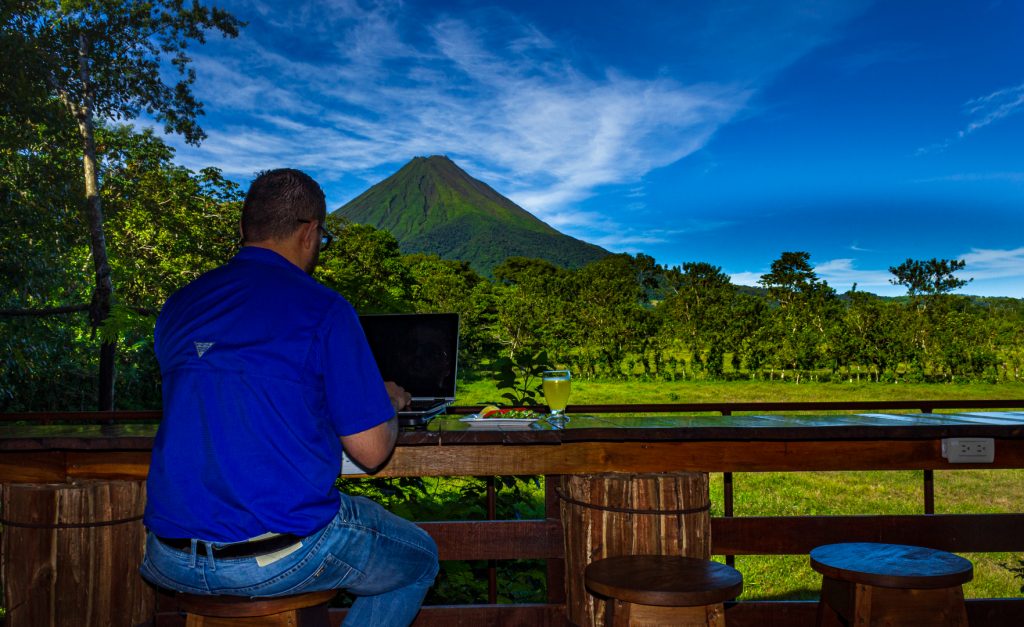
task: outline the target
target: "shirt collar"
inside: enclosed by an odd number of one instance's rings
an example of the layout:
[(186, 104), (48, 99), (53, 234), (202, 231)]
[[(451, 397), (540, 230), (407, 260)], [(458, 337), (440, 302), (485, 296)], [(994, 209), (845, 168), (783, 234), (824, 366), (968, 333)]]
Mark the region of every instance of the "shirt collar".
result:
[(293, 269), (306, 275), (304, 271), (296, 266), (277, 252), (269, 249), (255, 246), (242, 246), (233, 259), (234, 260), (249, 262), (262, 263), (277, 266), (283, 266)]

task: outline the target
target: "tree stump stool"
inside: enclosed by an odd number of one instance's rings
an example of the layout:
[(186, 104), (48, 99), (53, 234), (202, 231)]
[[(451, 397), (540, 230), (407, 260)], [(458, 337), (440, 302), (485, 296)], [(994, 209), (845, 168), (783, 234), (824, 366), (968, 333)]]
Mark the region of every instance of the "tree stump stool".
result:
[(328, 590), (288, 596), (257, 598), (211, 595), (196, 595), (181, 593), (175, 595), (179, 610), (186, 613), (186, 627), (329, 627), (328, 604), (338, 591)]
[(968, 623), (962, 588), (962, 584), (973, 579), (973, 567), (970, 561), (948, 552), (913, 546), (872, 543), (843, 543), (818, 547), (810, 552), (810, 566), (823, 575), (817, 622), (818, 627), (845, 625), (868, 626), (879, 625), (967, 627)]
[(584, 571), (589, 564), (604, 558), (633, 555), (667, 555), (705, 559), (710, 557), (710, 515), (709, 482), (707, 473), (674, 472), (670, 473), (615, 473), (563, 476), (558, 491), (565, 546), (566, 617), (572, 625), (603, 625), (605, 605), (585, 589)]
[(605, 615), (605, 625), (611, 627), (639, 626), (704, 627), (721, 627), (725, 625), (724, 602), (734, 598), (742, 591), (742, 575), (731, 567), (709, 560), (676, 556), (643, 555), (612, 557), (592, 562), (585, 570), (585, 583), (588, 589), (608, 599)]

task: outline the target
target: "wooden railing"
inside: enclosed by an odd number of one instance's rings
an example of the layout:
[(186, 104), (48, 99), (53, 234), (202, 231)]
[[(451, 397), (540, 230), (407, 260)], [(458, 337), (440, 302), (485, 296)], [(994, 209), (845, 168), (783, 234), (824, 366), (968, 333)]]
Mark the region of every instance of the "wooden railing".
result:
[[(712, 517), (712, 554), (725, 556), (731, 564), (735, 555), (806, 555), (812, 548), (829, 543), (862, 541), (922, 545), (955, 552), (1024, 552), (1024, 513), (994, 514), (934, 515), (933, 470), (923, 470), (923, 515), (804, 516), (798, 517), (733, 517), (733, 472), (724, 472), (723, 517)], [(424, 608), (416, 625), (495, 624), (565, 625), (562, 608), (564, 583), (562, 534), (556, 496), (551, 488), (558, 477), (547, 476), (547, 519), (534, 521), (447, 522), (421, 523), (437, 542), (442, 558), (471, 560), (548, 559), (548, 604), (528, 606), (453, 606)], [(841, 412), (879, 410), (915, 411), (1005, 409), (1024, 408), (1024, 399), (963, 401), (939, 400), (924, 401), (684, 403), (616, 405), (570, 405), (567, 414), (634, 413), (719, 413), (724, 416), (742, 412)], [(730, 626), (786, 625), (795, 627), (815, 624), (817, 603), (812, 601), (748, 601), (731, 604), (726, 612)], [(971, 626), (1024, 625), (1024, 598), (967, 600)], [(470, 414), (480, 407), (452, 407), (451, 413)], [(490, 604), (495, 598), (494, 567), (489, 578)]]
[[(921, 515), (810, 516), (794, 517), (733, 517), (733, 472), (724, 473), (723, 517), (712, 518), (712, 553), (725, 556), (807, 554), (812, 547), (838, 541), (874, 541), (916, 544), (957, 552), (1024, 552), (1024, 513), (996, 514), (935, 515), (931, 469), (923, 472), (924, 492)], [(493, 566), (489, 576), (489, 605), (425, 607), (415, 625), (565, 625), (563, 551), (558, 502), (553, 488), (558, 476), (546, 476), (545, 518), (537, 520), (494, 520), (496, 510), (493, 477), (488, 478), (488, 521), (421, 522), (421, 526), (437, 541), (442, 560), (486, 560), (547, 559), (547, 603), (525, 605), (495, 605), (497, 586)], [(568, 414), (633, 413), (719, 413), (726, 416), (742, 412), (843, 412), (876, 410), (932, 412), (941, 410), (1024, 409), (1024, 400), (1015, 400), (820, 402), (774, 403), (761, 402), (612, 405), (570, 405)], [(751, 601), (732, 604), (726, 612), (731, 627), (762, 625), (814, 625), (815, 602), (798, 601)], [(0, 415), (0, 421), (43, 423), (78, 421), (110, 423), (159, 420), (160, 412), (135, 411), (123, 412), (29, 413)], [(968, 600), (968, 609), (971, 625), (1024, 625), (1024, 598)], [(157, 625), (183, 624), (171, 605), (165, 603), (157, 618)], [(449, 413), (468, 414), (479, 408), (460, 406), (451, 408)], [(345, 610), (334, 611), (332, 621), (340, 624)]]

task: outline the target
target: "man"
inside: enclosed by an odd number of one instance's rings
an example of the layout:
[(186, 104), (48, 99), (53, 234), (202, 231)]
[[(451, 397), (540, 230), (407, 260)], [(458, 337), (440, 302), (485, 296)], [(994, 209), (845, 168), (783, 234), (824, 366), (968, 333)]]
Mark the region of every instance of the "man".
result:
[(340, 493), (335, 487), (343, 447), (350, 457), (368, 470), (381, 466), (391, 453), (397, 436), (396, 410), (409, 403), (409, 395), (397, 385), (383, 383), (353, 308), (341, 296), (310, 278), (320, 251), (333, 239), (323, 226), (327, 210), (323, 191), (308, 175), (285, 168), (261, 174), (250, 186), (241, 213), (242, 249), (226, 265), (205, 274), (168, 298), (155, 328), (155, 347), (162, 374), (164, 416), (153, 448), (144, 521), (149, 531), (141, 574), (154, 585), (195, 594), (274, 596), (329, 589), (345, 589), (357, 597), (345, 625), (406, 625), (412, 621), (438, 570), (436, 546), (425, 532), (370, 501)]

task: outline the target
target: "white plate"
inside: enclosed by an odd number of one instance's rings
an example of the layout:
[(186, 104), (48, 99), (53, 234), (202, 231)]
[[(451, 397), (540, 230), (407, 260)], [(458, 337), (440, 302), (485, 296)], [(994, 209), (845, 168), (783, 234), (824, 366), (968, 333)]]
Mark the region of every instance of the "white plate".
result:
[(540, 418), (482, 418), (475, 414), (473, 414), (459, 420), (467, 424), (471, 428), (499, 428), (508, 430), (511, 429), (527, 429)]

